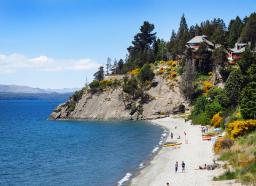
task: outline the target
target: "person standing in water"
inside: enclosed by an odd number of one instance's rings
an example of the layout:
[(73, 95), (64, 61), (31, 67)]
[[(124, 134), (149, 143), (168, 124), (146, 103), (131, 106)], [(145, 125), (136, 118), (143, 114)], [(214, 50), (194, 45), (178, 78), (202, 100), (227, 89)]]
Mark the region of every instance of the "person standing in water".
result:
[(173, 133), (171, 131), (171, 139), (173, 139)]
[(176, 162), (175, 165), (175, 173), (179, 172), (178, 171), (178, 162)]
[(183, 160), (182, 163), (182, 172), (185, 172), (185, 164)]

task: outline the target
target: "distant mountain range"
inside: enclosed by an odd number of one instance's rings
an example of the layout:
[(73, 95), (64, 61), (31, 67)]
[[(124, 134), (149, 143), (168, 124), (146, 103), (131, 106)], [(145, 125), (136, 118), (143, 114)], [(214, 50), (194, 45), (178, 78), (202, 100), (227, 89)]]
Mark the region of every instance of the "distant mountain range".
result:
[(38, 94), (42, 94), (47, 93), (45, 94), (54, 93), (61, 93), (59, 94), (66, 93), (71, 93), (77, 91), (75, 90), (79, 90), (77, 88), (71, 89), (66, 88), (62, 89), (47, 89), (35, 88), (27, 86), (11, 85), (0, 85), (0, 93), (21, 93)]
[(77, 88), (71, 89), (67, 88), (61, 89), (47, 89), (35, 88), (27, 86), (11, 85), (0, 85), (0, 99), (53, 99), (58, 98), (63, 99), (67, 98), (73, 94), (76, 90), (79, 90)]

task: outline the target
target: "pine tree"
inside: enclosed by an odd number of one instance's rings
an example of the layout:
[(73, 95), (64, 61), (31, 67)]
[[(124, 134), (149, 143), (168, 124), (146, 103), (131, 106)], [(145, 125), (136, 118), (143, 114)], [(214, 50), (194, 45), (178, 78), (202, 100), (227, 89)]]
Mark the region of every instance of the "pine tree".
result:
[(212, 31), (212, 35), (211, 33), (210, 39), (215, 43), (216, 43), (220, 44), (225, 45), (225, 33), (226, 35), (225, 31), (226, 27), (224, 21), (222, 19), (218, 18), (216, 19), (214, 19), (211, 23)]
[(132, 42), (132, 47), (131, 45), (128, 49), (129, 55), (129, 62), (133, 63), (137, 66), (142, 67), (145, 63), (154, 61), (153, 49), (153, 45), (156, 39), (156, 34), (157, 33), (153, 32), (154, 28), (154, 25), (149, 23), (146, 20), (140, 28), (140, 32), (134, 36), (134, 40)]
[(168, 44), (168, 50), (171, 56), (171, 58), (175, 59), (177, 54), (177, 36), (174, 30), (172, 30), (172, 32), (170, 40)]
[(194, 91), (195, 87), (194, 82), (196, 75), (195, 63), (193, 59), (192, 58), (192, 53), (191, 49), (187, 49), (185, 52), (186, 60), (184, 66), (184, 71), (182, 75), (182, 87), (181, 87), (184, 94), (187, 99), (192, 99), (192, 98)]
[(123, 73), (124, 63), (123, 59), (120, 59), (117, 64), (117, 72), (118, 74), (122, 74)]
[(178, 44), (177, 42), (178, 46), (177, 44), (178, 49), (177, 50), (178, 54), (182, 54), (184, 52), (185, 48), (185, 46), (189, 38), (189, 33), (187, 24), (184, 13), (181, 18), (180, 23), (179, 29), (177, 34), (177, 38)]
[(106, 69), (106, 74), (109, 75), (109, 73), (111, 70), (111, 58), (109, 57), (107, 58)]
[(242, 31), (242, 32), (241, 36), (243, 41), (247, 42), (251, 42), (251, 48), (252, 46), (253, 50), (256, 45), (256, 13), (252, 13), (254, 14), (251, 14), (249, 18), (246, 21), (246, 23)]
[(207, 74), (212, 70), (213, 66), (211, 58), (211, 53), (208, 49), (208, 46), (206, 44), (202, 43), (196, 53), (196, 68), (198, 72), (205, 74)]
[(157, 39), (154, 45), (154, 52), (155, 60), (166, 60), (167, 56), (166, 58), (167, 52), (167, 43), (162, 39)]
[(230, 21), (228, 28), (229, 32), (227, 38), (229, 48), (230, 47), (234, 47), (235, 44), (238, 40), (240, 36), (242, 31), (243, 25), (242, 21), (238, 15), (236, 18), (236, 19)]
[(100, 66), (98, 71), (94, 74), (94, 79), (98, 81), (102, 81), (104, 78), (104, 67), (102, 66)]
[(242, 55), (241, 59), (238, 62), (239, 67), (243, 74), (246, 74), (249, 67), (254, 63), (256, 63), (256, 59), (255, 59), (254, 55), (248, 47), (247, 47), (245, 51)]
[(235, 70), (231, 72), (225, 84), (224, 88), (225, 94), (229, 99), (229, 104), (233, 106), (236, 106), (239, 100), (239, 99), (243, 85), (244, 81), (244, 79), (240, 70)]
[(241, 96), (241, 103), (240, 105), (241, 113), (244, 119), (255, 119), (256, 117), (256, 84), (255, 82), (251, 82), (253, 83), (248, 84), (244, 89)]

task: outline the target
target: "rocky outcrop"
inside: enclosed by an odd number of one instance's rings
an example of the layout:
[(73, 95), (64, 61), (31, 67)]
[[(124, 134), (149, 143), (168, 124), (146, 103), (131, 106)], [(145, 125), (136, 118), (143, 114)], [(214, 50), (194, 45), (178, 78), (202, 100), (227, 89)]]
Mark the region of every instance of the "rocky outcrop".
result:
[(115, 89), (111, 89), (105, 90), (103, 92), (94, 94), (88, 93), (84, 93), (81, 98), (76, 104), (72, 111), (69, 110), (68, 102), (60, 105), (55, 109), (51, 115), (51, 119), (78, 119), (101, 120), (127, 120), (134, 119), (132, 120), (141, 119), (154, 119), (166, 116), (176, 111), (175, 110), (183, 105), (187, 106), (185, 99), (180, 90), (180, 80), (178, 76), (175, 81), (169, 82), (159, 76), (154, 79), (157, 85), (146, 92), (152, 98), (146, 103), (142, 104), (142, 113), (138, 118), (138, 113), (132, 113), (127, 105), (127, 101), (125, 99), (125, 94), (122, 90), (122, 86)]

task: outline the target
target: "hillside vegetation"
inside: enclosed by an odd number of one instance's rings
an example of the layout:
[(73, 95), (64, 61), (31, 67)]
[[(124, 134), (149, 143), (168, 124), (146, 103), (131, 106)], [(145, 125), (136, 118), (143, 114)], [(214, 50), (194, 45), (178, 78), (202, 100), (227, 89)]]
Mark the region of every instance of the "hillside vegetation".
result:
[[(128, 53), (125, 59), (116, 60), (107, 59), (106, 69), (102, 65), (94, 75), (94, 80), (88, 85), (70, 97), (69, 101), (59, 106), (52, 114), (52, 118), (58, 119), (149, 119), (167, 116), (171, 113), (184, 112), (186, 108), (192, 108), (190, 118), (194, 124), (209, 125), (227, 132), (225, 136), (217, 141), (214, 148), (215, 152), (220, 155), (220, 159), (228, 162), (229, 171), (216, 179), (236, 178), (245, 183), (255, 184), (255, 156), (256, 82), (256, 56), (255, 52), (256, 40), (256, 12), (242, 19), (238, 17), (231, 20), (227, 27), (222, 19), (218, 18), (207, 20), (199, 24), (188, 27), (184, 14), (181, 18), (180, 25), (177, 33), (173, 30), (169, 42), (157, 37), (154, 31), (154, 25), (145, 21), (127, 49)], [(229, 50), (238, 42), (247, 46), (236, 61), (231, 61), (227, 58)], [(206, 35), (209, 41), (200, 43), (200, 46), (196, 49), (189, 47), (187, 42), (195, 36), (204, 36)]]

